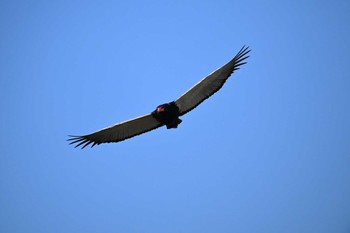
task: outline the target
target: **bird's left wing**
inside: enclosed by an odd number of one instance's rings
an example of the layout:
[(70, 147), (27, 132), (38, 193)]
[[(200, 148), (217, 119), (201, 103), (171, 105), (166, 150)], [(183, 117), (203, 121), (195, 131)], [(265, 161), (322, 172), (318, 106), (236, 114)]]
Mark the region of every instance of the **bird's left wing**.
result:
[(82, 136), (70, 136), (71, 138), (67, 140), (72, 142), (69, 144), (78, 144), (74, 147), (82, 146), (82, 149), (92, 143), (91, 147), (103, 143), (118, 142), (141, 134), (152, 130), (162, 126), (162, 123), (158, 122), (151, 114), (147, 114), (142, 116), (113, 125), (105, 128), (94, 133)]
[(225, 82), (234, 71), (239, 69), (239, 66), (245, 64), (244, 60), (248, 58), (247, 54), (250, 52), (249, 47), (242, 46), (242, 48), (236, 55), (233, 59), (223, 66), (207, 76), (201, 80), (175, 101), (176, 104), (179, 108), (180, 116), (185, 114), (193, 109), (216, 92), (223, 86)]

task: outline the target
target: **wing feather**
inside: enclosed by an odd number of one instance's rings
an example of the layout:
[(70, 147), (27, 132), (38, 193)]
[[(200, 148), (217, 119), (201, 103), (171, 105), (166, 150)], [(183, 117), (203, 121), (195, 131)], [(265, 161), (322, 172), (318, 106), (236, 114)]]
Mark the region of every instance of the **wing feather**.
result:
[(147, 114), (142, 116), (116, 124), (90, 134), (82, 136), (70, 136), (71, 138), (67, 140), (70, 141), (70, 144), (76, 144), (75, 148), (81, 146), (84, 148), (92, 143), (91, 147), (103, 143), (118, 142), (141, 134), (153, 130), (163, 125), (155, 119), (151, 114)]
[(175, 101), (176, 105), (178, 106), (180, 111), (180, 115), (183, 115), (192, 110), (205, 100), (215, 93), (223, 86), (225, 82), (235, 70), (238, 70), (241, 65), (245, 64), (244, 60), (248, 58), (247, 54), (251, 51), (248, 47), (243, 46), (236, 56), (226, 64), (220, 68), (210, 74), (206, 77), (201, 80)]

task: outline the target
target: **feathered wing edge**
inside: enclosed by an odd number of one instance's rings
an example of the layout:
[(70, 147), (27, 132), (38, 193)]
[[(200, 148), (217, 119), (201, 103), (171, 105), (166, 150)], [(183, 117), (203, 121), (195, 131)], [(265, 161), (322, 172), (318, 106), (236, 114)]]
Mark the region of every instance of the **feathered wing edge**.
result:
[(201, 80), (181, 96), (175, 101), (176, 105), (178, 106), (180, 111), (180, 115), (183, 115), (197, 107), (200, 104), (219, 90), (234, 71), (239, 69), (241, 65), (246, 64), (245, 60), (250, 56), (246, 55), (251, 51), (248, 46), (243, 46), (233, 59), (226, 64), (210, 74), (206, 77)]
[(147, 114), (142, 116), (116, 124), (95, 132), (91, 134), (81, 136), (77, 136), (69, 135), (70, 138), (66, 141), (70, 141), (70, 144), (78, 144), (74, 146), (76, 147), (82, 146), (81, 150), (82, 149), (91, 144), (91, 147), (104, 143), (117, 142), (148, 132), (163, 125), (157, 121), (151, 114)]

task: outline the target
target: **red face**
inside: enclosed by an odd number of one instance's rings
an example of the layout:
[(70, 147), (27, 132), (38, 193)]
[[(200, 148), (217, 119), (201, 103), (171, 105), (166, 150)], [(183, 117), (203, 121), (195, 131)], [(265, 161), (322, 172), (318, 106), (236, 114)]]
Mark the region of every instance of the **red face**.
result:
[(166, 109), (162, 106), (158, 107), (157, 108), (157, 112), (164, 112), (165, 110)]

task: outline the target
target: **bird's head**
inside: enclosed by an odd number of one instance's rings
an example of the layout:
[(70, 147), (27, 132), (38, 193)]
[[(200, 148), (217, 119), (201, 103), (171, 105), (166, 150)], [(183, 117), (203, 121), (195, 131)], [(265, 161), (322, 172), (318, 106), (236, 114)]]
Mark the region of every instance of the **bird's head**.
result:
[(165, 107), (163, 106), (158, 106), (160, 107), (156, 107), (158, 108), (156, 109), (158, 113), (163, 112), (165, 111)]

